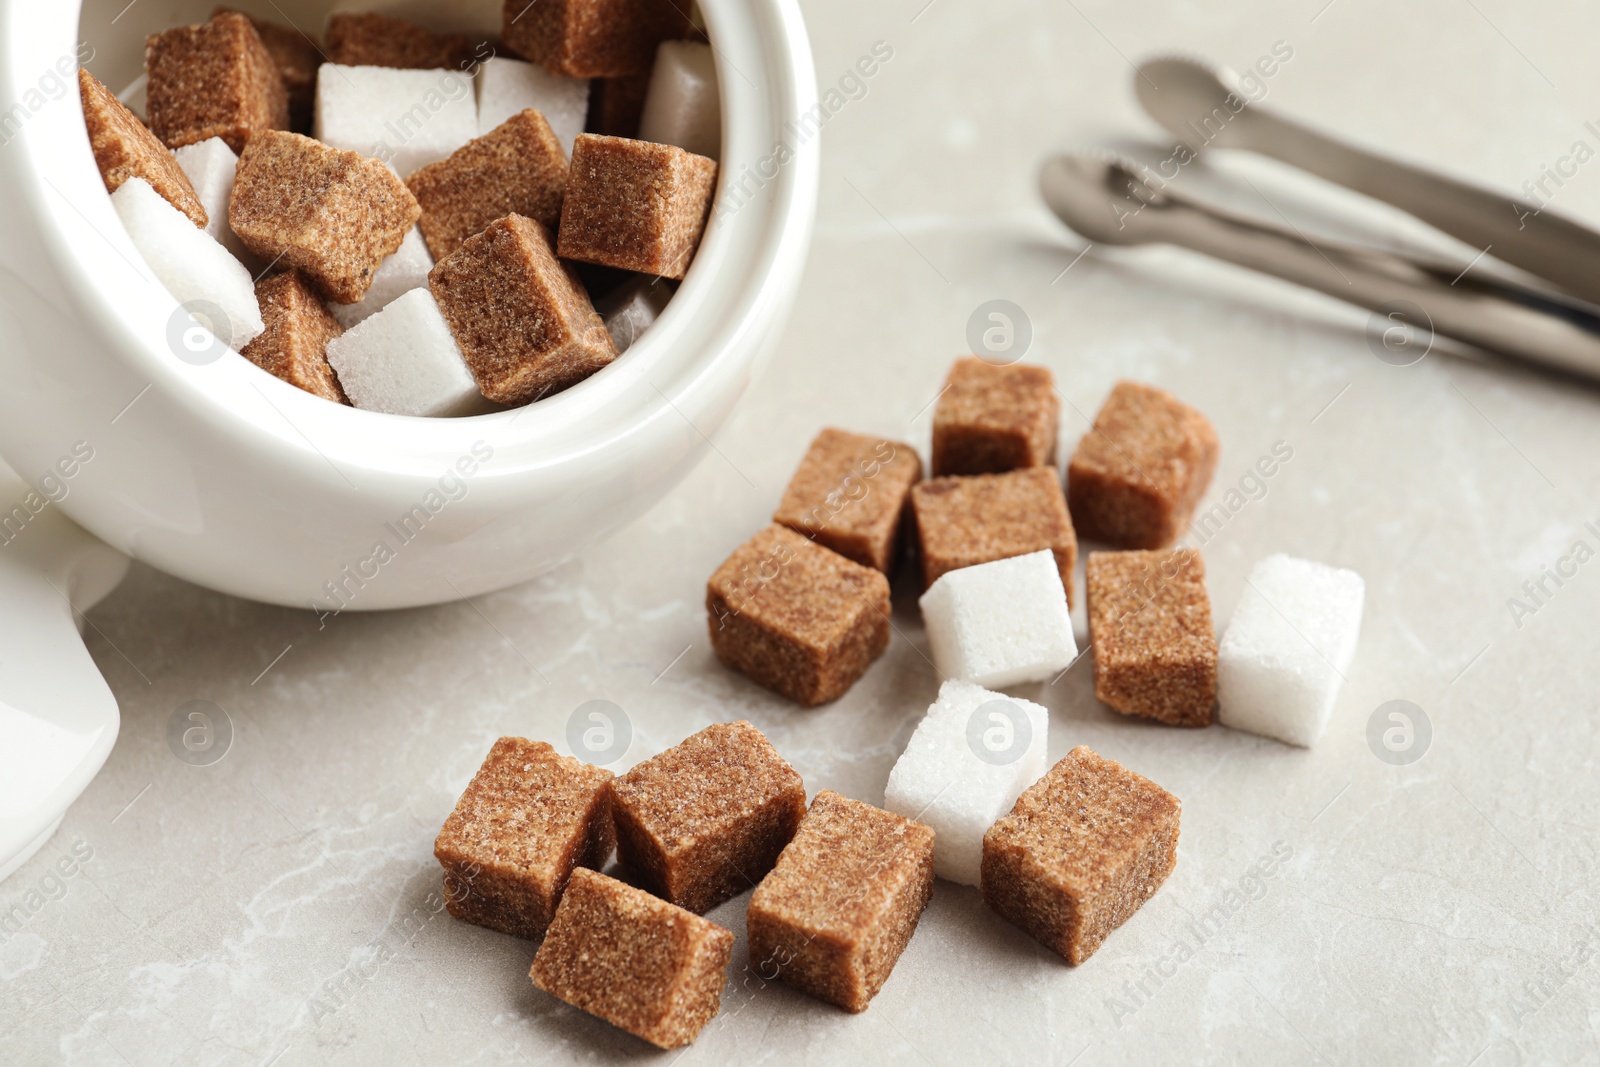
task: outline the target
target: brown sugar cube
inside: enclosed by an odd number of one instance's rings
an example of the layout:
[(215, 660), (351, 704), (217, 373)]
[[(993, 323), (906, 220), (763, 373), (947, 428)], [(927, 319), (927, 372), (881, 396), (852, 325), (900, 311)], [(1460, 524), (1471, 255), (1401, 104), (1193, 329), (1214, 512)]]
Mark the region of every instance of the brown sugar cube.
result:
[(649, 74), (609, 78), (596, 78), (591, 80), (585, 130), (590, 133), (636, 139), (650, 80)]
[(1220, 444), (1207, 417), (1161, 389), (1125, 380), (1117, 384), (1095, 418), (1093, 429), (1081, 439), (1069, 462), (1067, 478), (1069, 507), (1081, 536), (1125, 549), (1157, 549), (1172, 544), (1187, 526), (1197, 503), (1209, 484), (1217, 463)]
[(801, 777), (777, 752), (760, 731), (746, 721), (711, 725), (670, 749), (633, 767), (610, 784), (619, 860), (635, 881), (661, 898), (700, 914), (752, 887), (771, 870), (805, 813), (805, 790)]
[(1031, 466), (1054, 466), (1060, 403), (1048, 368), (1018, 364), (995, 366), (976, 356), (956, 360), (935, 408), (932, 436), (932, 472), (935, 476), (998, 473)]
[(574, 145), (559, 233), (560, 256), (675, 279), (683, 279), (694, 257), (706, 223), (717, 174), (717, 162), (670, 145), (580, 133)]
[(230, 202), (229, 221), (235, 233), (252, 252), (271, 265), (302, 270), (325, 297), (340, 303), (356, 303), (366, 295), (379, 264), (397, 250), (422, 211), (409, 190), (383, 163), (354, 152), (334, 149), (301, 134), (269, 131), (253, 137), (240, 158)]
[[(251, 22), (277, 67), (288, 97), (290, 116), (290, 128), (296, 132), (309, 133), (311, 129), (317, 74), (323, 61), (320, 43), (297, 28), (257, 18), (251, 17)], [(213, 12), (213, 16), (232, 12), (230, 8), (218, 7)]]
[(541, 112), (529, 108), (514, 116), (488, 134), (473, 140), (444, 160), (423, 167), (408, 178), (406, 183), (423, 209), (419, 225), (435, 260), (441, 260), (456, 252), (466, 240), (496, 220), (514, 214), (531, 218), (552, 232), (559, 223), (568, 167), (562, 146)]
[(575, 870), (554, 920), (531, 965), (530, 976), (536, 987), (665, 1050), (691, 1044), (717, 1011), (736, 936), (726, 928), (605, 875), (582, 869)]
[(459, 34), (437, 33), (398, 18), (378, 13), (340, 13), (329, 16), (326, 29), (327, 62), (350, 66), (374, 66), (410, 69), (466, 69), (477, 59), (477, 46), (471, 38)]
[(574, 385), (616, 359), (618, 352), (574, 271), (558, 260), (540, 224), (516, 214), (498, 220), (465, 242), (459, 251), (437, 264), (428, 276), (431, 290), (482, 393), (490, 400), (506, 404), (525, 404)]
[(1051, 549), (1071, 604), (1077, 550), (1077, 538), (1054, 467), (1032, 467), (1001, 474), (938, 478), (922, 482), (911, 490), (911, 502), (918, 533), (925, 586), (931, 586), (939, 577), (952, 570)]
[(650, 74), (659, 42), (691, 36), (695, 31), (687, 13), (691, 5), (675, 0), (540, 0), (532, 5), (526, 0), (505, 0), (502, 39), (509, 49), (554, 74), (585, 78)]
[(1216, 700), (1217, 644), (1205, 582), (1204, 560), (1196, 549), (1178, 549), (1162, 551), (1090, 552), (1087, 564), (1088, 611), (1097, 698), (1116, 711), (1178, 726), (1201, 727), (1209, 725)]
[(202, 229), (208, 223), (208, 216), (189, 179), (174, 156), (114, 94), (85, 70), (80, 68), (78, 78), (86, 125), (93, 153), (108, 193), (115, 192), (128, 178), (143, 178), (159, 194)]
[(325, 355), (328, 342), (342, 334), (342, 328), (302, 274), (296, 270), (268, 276), (255, 284), (256, 296), (266, 329), (246, 346), (241, 353), (264, 370), (292, 385), (336, 403), (349, 403)]
[(248, 17), (227, 11), (200, 25), (175, 28), (148, 38), (146, 53), (148, 119), (151, 131), (172, 149), (219, 136), (237, 153), (241, 153), (250, 139), (263, 131), (287, 129), (290, 122), (288, 98), (278, 67)]
[(793, 839), (752, 896), (747, 915), (751, 967), (764, 978), (770, 977), (852, 1012), (863, 1012), (883, 985), (912, 936), (932, 892), (934, 831), (925, 825), (825, 789), (818, 794)]
[(757, 683), (808, 708), (832, 701), (847, 691), (887, 647), (889, 639), (889, 583), (880, 571), (859, 565), (785, 527), (772, 524), (736, 550), (709, 579), (707, 593), (711, 644), (721, 662)]
[(901, 520), (909, 490), (921, 477), (921, 462), (913, 448), (905, 444), (829, 428), (819, 432), (789, 483), (773, 521), (807, 536), (854, 562), (889, 574), (897, 555)]
[(546, 933), (574, 869), (602, 867), (612, 852), (614, 837), (607, 786), (612, 773), (557, 753), (549, 744), (507, 736), (497, 740), (436, 838), (434, 854), (443, 867), (446, 909), (457, 919), (530, 940)]
[(1075, 966), (1081, 964), (1158, 889), (1175, 867), (1181, 807), (1178, 799), (1145, 778), (1079, 745), (1020, 796), (1011, 812), (997, 821), (984, 835), (980, 877), (982, 897), (992, 909)]

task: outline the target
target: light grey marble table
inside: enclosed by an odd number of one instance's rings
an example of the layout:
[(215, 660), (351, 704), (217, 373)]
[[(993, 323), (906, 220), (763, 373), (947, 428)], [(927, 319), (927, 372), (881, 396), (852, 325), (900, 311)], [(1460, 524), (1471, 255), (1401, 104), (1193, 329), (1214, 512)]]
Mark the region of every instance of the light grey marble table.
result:
[[(90, 619), (89, 646), (122, 704), (123, 731), (108, 764), (43, 850), (0, 888), (0, 911), (26, 912), (0, 945), (0, 1061), (10, 1064), (567, 1062), (1140, 1064), (1158, 1062), (1519, 1064), (1600, 1061), (1596, 666), (1600, 563), (1591, 560), (1533, 604), (1523, 589), (1580, 543), (1600, 547), (1600, 395), (1571, 383), (1435, 352), (1411, 368), (1385, 365), (1369, 349), (1365, 313), (1172, 250), (1090, 251), (1055, 225), (1033, 192), (1040, 158), (1076, 144), (1156, 137), (1132, 104), (1130, 59), (1178, 48), (1246, 67), (1282, 41), (1293, 53), (1266, 82), (1269, 102), (1361, 142), (1514, 189), (1560, 166), (1553, 207), (1600, 220), (1600, 163), (1566, 163), (1600, 117), (1600, 9), (1571, 2), (1529, 8), (1506, 0), (1252, 0), (1232, 4), (807, 0), (821, 84), (833, 85), (880, 40), (893, 56), (826, 124), (820, 223), (800, 302), (781, 348), (693, 475), (645, 518), (542, 580), (467, 604), (330, 620), (229, 599), (140, 568)], [(842, 701), (802, 712), (718, 667), (707, 646), (702, 583), (726, 553), (765, 521), (809, 437), (828, 423), (926, 444), (929, 406), (975, 307), (994, 297), (1019, 303), (1033, 323), (1030, 356), (1056, 371), (1069, 443), (1118, 377), (1158, 382), (1210, 413), (1224, 444), (1214, 503), (1279, 441), (1294, 457), (1203, 544), (1219, 624), (1226, 622), (1251, 563), (1278, 550), (1359, 569), (1369, 584), (1363, 640), (1326, 737), (1308, 752), (1219, 728), (1187, 733), (1126, 721), (1094, 702), (1088, 660), (1036, 695), (1051, 708), (1050, 757), (1083, 742), (1158, 781), (1185, 804), (1179, 866), (1164, 888), (1084, 966), (1071, 969), (984, 908), (975, 889), (941, 883), (910, 947), (870, 1011), (854, 1017), (779, 987), (736, 996), (682, 1058), (660, 1053), (533, 990), (526, 973), (535, 947), (440, 915), (432, 837), (495, 736), (514, 733), (563, 743), (568, 715), (587, 699), (614, 700), (632, 719), (631, 765), (712, 721), (747, 717), (767, 733), (808, 782), (878, 803), (888, 771), (936, 688), (911, 594), (902, 589), (891, 650)], [(1230, 162), (1243, 207), (1325, 233), (1319, 193), (1278, 173)], [(190, 700), (225, 708), (234, 738), (220, 763), (186, 766), (167, 745), (168, 721)], [(1395, 698), (1423, 708), (1433, 732), (1420, 760), (1392, 766), (1368, 746), (1369, 717)], [(745, 901), (712, 912), (742, 936)], [(1403, 240), (1405, 226), (1378, 212), (1373, 232)], [(1289, 858), (1263, 879), (1256, 865), (1275, 850)]]

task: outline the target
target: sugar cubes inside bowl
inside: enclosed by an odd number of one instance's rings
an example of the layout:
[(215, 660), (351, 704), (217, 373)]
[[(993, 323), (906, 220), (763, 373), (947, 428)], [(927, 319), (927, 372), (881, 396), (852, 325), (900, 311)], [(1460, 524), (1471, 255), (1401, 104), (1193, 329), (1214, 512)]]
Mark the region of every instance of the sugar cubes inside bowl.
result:
[[(270, 293), (311, 293), (326, 305), (327, 317), (298, 307), (271, 358), (252, 358), (260, 368), (325, 399), (390, 414), (456, 416), (528, 404), (575, 385), (621, 356), (652, 327), (690, 267), (708, 225), (721, 147), (720, 103), (712, 51), (691, 21), (669, 4), (644, 3), (623, 20), (504, 19), (497, 43), (466, 10), (431, 14), (427, 26), (338, 4), (319, 43), (274, 22), (223, 10), (202, 24), (172, 27), (151, 37), (142, 95), (124, 94), (148, 111), (141, 119), (86, 71), (80, 76), (85, 118), (103, 181), (152, 272), (198, 324), (241, 353), (265, 326), (259, 290), (272, 276), (295, 273)], [(625, 80), (640, 88), (630, 107), (594, 107), (604, 82)]]

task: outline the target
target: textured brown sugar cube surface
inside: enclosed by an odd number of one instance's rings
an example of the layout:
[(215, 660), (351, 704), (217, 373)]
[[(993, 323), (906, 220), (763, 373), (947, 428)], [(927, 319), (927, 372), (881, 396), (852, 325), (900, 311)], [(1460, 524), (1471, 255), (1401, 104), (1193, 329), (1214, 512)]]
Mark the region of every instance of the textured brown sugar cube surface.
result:
[(441, 260), (456, 252), (466, 240), (498, 219), (514, 214), (531, 218), (552, 232), (559, 223), (568, 165), (560, 143), (544, 117), (537, 110), (523, 110), (486, 135), (469, 142), (446, 159), (421, 168), (406, 180), (422, 209), (420, 227), (434, 259)]
[(708, 581), (707, 602), (711, 643), (720, 661), (761, 685), (808, 707), (829, 702), (846, 692), (889, 645), (889, 583), (880, 571), (859, 565), (787, 528), (773, 524), (734, 551)]
[(590, 133), (627, 138), (637, 138), (650, 79), (649, 74), (592, 79), (585, 128)]
[(1001, 474), (930, 479), (912, 488), (911, 499), (919, 540), (925, 585), (929, 585), (951, 570), (1049, 549), (1054, 554), (1070, 602), (1077, 551), (1076, 535), (1054, 467), (1032, 467)]
[(256, 297), (266, 329), (242, 350), (242, 354), (267, 372), (306, 391), (337, 403), (349, 403), (325, 355), (328, 342), (342, 334), (342, 329), (305, 277), (296, 270), (267, 276), (256, 284)]
[(824, 789), (818, 794), (797, 833), (751, 898), (747, 916), (751, 968), (764, 979), (775, 976), (784, 983), (853, 1012), (864, 1011), (883, 985), (910, 939), (933, 890), (933, 829), (895, 814)]
[(219, 136), (238, 154), (252, 137), (264, 131), (287, 129), (290, 122), (288, 96), (278, 67), (249, 18), (227, 11), (200, 25), (175, 28), (147, 39), (146, 68), (148, 74), (147, 111), (151, 132), (173, 149)]
[(240, 158), (230, 202), (229, 224), (247, 247), (269, 265), (302, 270), (325, 297), (340, 303), (356, 303), (366, 295), (379, 264), (396, 250), (420, 215), (420, 206), (399, 178), (379, 161), (326, 146), (308, 137), (286, 132), (267, 132), (253, 138)]
[(557, 753), (549, 744), (512, 737), (498, 739), (442, 828), (435, 842), (435, 856), (444, 868), (445, 905), (456, 918), (515, 936), (533, 939), (546, 933), (574, 869), (602, 867), (612, 852), (614, 837), (607, 786), (611, 773)]
[(671, 145), (581, 133), (574, 144), (559, 232), (559, 254), (563, 257), (682, 280), (694, 258), (705, 226), (715, 185), (717, 163)]
[(1041, 366), (1018, 364), (996, 366), (974, 356), (956, 360), (937, 403), (933, 420), (932, 469), (934, 476), (998, 473), (1031, 466), (1054, 466), (1060, 405), (1050, 370)]
[(1117, 711), (1180, 726), (1209, 726), (1216, 698), (1217, 644), (1206, 585), (1203, 557), (1193, 548), (1163, 551), (1099, 552), (1089, 554), (1087, 565), (1088, 609), (1097, 698)]
[(502, 36), (505, 46), (525, 58), (540, 64), (552, 73), (584, 78), (650, 74), (659, 42), (689, 36), (694, 32), (687, 13), (690, 5), (674, 0), (543, 0), (531, 5), (525, 0), (505, 0)]
[(789, 483), (773, 520), (860, 564), (889, 574), (897, 554), (901, 521), (908, 493), (921, 476), (921, 464), (914, 449), (906, 444), (830, 428), (819, 432)]
[(483, 394), (490, 400), (508, 404), (527, 403), (572, 386), (615, 360), (618, 352), (575, 272), (558, 260), (543, 228), (530, 219), (514, 215), (493, 222), (430, 272), (430, 288)]
[(554, 921), (536, 955), (529, 975), (537, 988), (666, 1050), (690, 1044), (719, 1009), (721, 992), (735, 939), (733, 933), (717, 924), (607, 876), (579, 868), (574, 872)]
[(410, 69), (464, 69), (476, 59), (477, 45), (471, 38), (459, 34), (437, 33), (398, 18), (378, 13), (340, 13), (329, 16), (326, 31), (327, 61), (335, 64), (355, 66), (375, 66)]
[(1216, 468), (1220, 444), (1207, 417), (1159, 388), (1126, 381), (1117, 384), (1095, 418), (1094, 426), (1081, 440), (1068, 464), (1068, 504), (1079, 533), (1085, 539), (1131, 549), (1158, 549), (1174, 543), (1186, 527)]
[(673, 748), (639, 764), (611, 783), (619, 861), (640, 885), (664, 899), (699, 914), (756, 885), (772, 867), (805, 813), (805, 792), (802, 779), (753, 725), (741, 721), (707, 727)]
[(202, 228), (207, 224), (208, 216), (191, 183), (174, 156), (113, 93), (81, 67), (78, 74), (80, 93), (91, 147), (107, 191), (114, 192), (129, 178), (137, 177), (146, 180), (156, 192)]
[(980, 888), (985, 901), (1001, 915), (1076, 966), (1088, 959), (1110, 934), (1154, 894), (1175, 867), (1181, 803), (1159, 786), (1080, 745), (1021, 795), (1011, 812), (996, 822), (984, 836)]
[[(320, 42), (291, 26), (252, 17), (251, 21), (268, 53), (276, 64), (289, 101), (290, 127), (297, 132), (310, 132), (318, 69), (323, 61)], [(232, 9), (216, 8), (212, 15), (230, 13)]]

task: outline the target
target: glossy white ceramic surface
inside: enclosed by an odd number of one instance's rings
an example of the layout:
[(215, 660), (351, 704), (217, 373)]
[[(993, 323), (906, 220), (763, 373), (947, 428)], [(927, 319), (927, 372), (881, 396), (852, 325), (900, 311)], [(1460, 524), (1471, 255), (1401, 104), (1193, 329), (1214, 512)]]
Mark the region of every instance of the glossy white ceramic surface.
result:
[(118, 703), (78, 636), (77, 619), (116, 587), (128, 568), (128, 559), (82, 531), (61, 514), (57, 500), (70, 497), (73, 486), (60, 472), (79, 466), (84, 448), (46, 476), (46, 491), (31, 489), (0, 462), (0, 496), (10, 509), (0, 514), (0, 881), (45, 843), (67, 809), (101, 768), (119, 732)]

